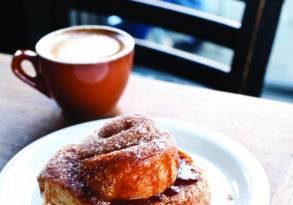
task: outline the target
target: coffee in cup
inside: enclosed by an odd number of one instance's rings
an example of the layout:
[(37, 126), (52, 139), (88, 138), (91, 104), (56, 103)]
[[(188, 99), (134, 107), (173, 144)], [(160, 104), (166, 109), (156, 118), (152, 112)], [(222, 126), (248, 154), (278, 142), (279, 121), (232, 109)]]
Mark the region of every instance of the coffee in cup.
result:
[(71, 30), (57, 34), (43, 42), (39, 45), (44, 55), (51, 59), (64, 62), (71, 63), (90, 63), (94, 62), (99, 59), (110, 57), (122, 51), (127, 45), (127, 39), (122, 35), (118, 33), (112, 31), (89, 29), (81, 29), (77, 30)]
[[(132, 37), (125, 32), (115, 28), (104, 26), (75, 26), (56, 31), (49, 34), (40, 39), (36, 45), (36, 52), (29, 50), (18, 50), (15, 54), (12, 61), (12, 70), (14, 74), (26, 83), (40, 91), (47, 96), (56, 100), (65, 113), (83, 118), (91, 118), (104, 116), (111, 111), (117, 102), (121, 95), (127, 82), (132, 65), (134, 46), (134, 41)], [(31, 61), (35, 68), (36, 72), (36, 77), (32, 77), (26, 74), (22, 67), (21, 63), (24, 59)]]

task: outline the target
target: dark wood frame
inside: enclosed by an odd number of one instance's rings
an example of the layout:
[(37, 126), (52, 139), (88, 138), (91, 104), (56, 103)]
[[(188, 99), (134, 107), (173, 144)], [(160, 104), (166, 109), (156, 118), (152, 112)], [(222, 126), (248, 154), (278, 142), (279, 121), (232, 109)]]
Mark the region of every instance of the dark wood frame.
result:
[[(136, 63), (142, 64), (164, 70), (204, 84), (212, 88), (255, 96), (259, 96), (261, 93), (264, 77), (276, 30), (277, 27), (283, 0), (243, 0), (246, 4), (243, 18), (241, 23), (203, 12), (160, 1), (146, 0), (67, 0), (60, 1), (55, 0), (48, 0), (47, 2), (51, 15), (43, 15), (44, 20), (38, 20), (46, 26), (41, 27), (35, 26), (35, 28), (29, 28), (30, 36), (36, 33), (40, 36), (50, 31), (59, 28), (69, 26), (69, 13), (70, 9), (108, 15), (117, 14), (129, 20), (159, 26), (191, 35), (203, 40), (209, 41), (231, 49), (234, 51), (230, 72), (225, 72), (226, 66), (195, 55), (189, 55), (175, 49), (167, 48), (142, 40), (137, 40), (136, 47)], [(25, 17), (30, 23), (36, 21), (34, 15), (35, 11), (42, 12), (42, 5), (39, 1), (33, 0), (34, 4), (27, 0), (23, 0), (26, 4), (27, 13), (32, 14)], [(36, 32), (36, 27), (40, 31)]]
[(147, 42), (142, 40), (137, 40), (136, 53), (136, 62), (156, 67), (205, 84), (213, 88), (233, 92), (255, 96), (259, 96), (261, 93), (265, 72), (272, 46), (283, 2), (282, 0), (245, 0), (246, 5), (242, 22), (240, 23), (221, 17), (159, 1), (145, 0), (106, 0), (102, 1), (88, 0), (79, 1), (77, 0), (70, 0), (70, 7), (75, 9), (107, 15), (114, 14), (122, 16), (130, 20), (164, 27), (172, 30), (181, 32), (195, 36), (203, 40), (206, 40), (234, 50), (234, 55), (231, 67), (231, 72), (227, 73), (223, 71), (222, 65), (197, 56), (185, 55), (175, 49), (165, 48)]

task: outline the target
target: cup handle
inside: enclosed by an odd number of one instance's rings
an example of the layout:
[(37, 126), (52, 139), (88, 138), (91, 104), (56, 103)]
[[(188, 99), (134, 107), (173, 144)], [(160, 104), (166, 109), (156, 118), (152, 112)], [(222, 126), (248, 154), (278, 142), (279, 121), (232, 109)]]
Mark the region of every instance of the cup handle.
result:
[[(21, 80), (27, 84), (38, 90), (42, 93), (49, 97), (50, 97), (48, 90), (46, 87), (39, 69), (38, 62), (38, 58), (37, 54), (33, 51), (29, 50), (17, 50), (14, 55), (12, 61), (11, 67), (14, 74)], [(31, 62), (33, 65), (37, 76), (33, 77), (29, 76), (23, 69), (22, 65), (21, 64), (23, 60), (27, 60)]]

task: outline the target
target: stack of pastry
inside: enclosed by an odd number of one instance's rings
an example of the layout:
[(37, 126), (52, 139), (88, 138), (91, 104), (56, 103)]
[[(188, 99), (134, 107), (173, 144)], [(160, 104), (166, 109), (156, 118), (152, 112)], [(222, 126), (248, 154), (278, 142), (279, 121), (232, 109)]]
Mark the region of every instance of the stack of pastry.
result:
[(38, 177), (39, 186), (44, 199), (44, 205), (96, 205), (125, 204), (146, 204), (150, 205), (154, 204), (199, 205), (206, 205), (210, 204), (210, 192), (208, 186), (207, 180), (202, 170), (196, 166), (188, 155), (178, 149), (173, 138), (168, 132), (160, 130), (154, 122), (146, 117), (141, 115), (133, 115), (129, 114), (115, 118), (110, 122), (106, 123), (102, 128), (78, 144), (68, 145), (57, 152), (50, 160)]

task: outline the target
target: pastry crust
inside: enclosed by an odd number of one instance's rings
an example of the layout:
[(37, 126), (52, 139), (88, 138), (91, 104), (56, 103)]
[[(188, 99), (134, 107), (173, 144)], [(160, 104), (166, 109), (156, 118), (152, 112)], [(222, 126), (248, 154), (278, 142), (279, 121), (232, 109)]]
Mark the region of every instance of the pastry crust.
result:
[(95, 135), (84, 141), (82, 145), (82, 151), (87, 158), (81, 161), (87, 172), (87, 181), (90, 188), (104, 200), (123, 199), (144, 199), (160, 193), (173, 184), (176, 178), (179, 165), (179, 161), (177, 148), (174, 139), (169, 133), (160, 131), (152, 120), (140, 115), (126, 115), (113, 120), (102, 127), (100, 131)]
[[(195, 170), (192, 174), (192, 177), (196, 178), (196, 181), (187, 182), (183, 183), (177, 179), (173, 185), (165, 190), (163, 193), (159, 194), (148, 199), (138, 200), (122, 200), (109, 201), (93, 200), (78, 198), (76, 197), (75, 193), (70, 192), (68, 189), (64, 189), (60, 184), (47, 180), (44, 183), (43, 197), (45, 198), (44, 205), (143, 205), (162, 205), (166, 204), (179, 205), (210, 205), (210, 193), (207, 179), (203, 171), (199, 168), (194, 165), (190, 166)], [(181, 165), (185, 163), (189, 164), (188, 159), (181, 159)]]
[(159, 130), (153, 121), (141, 115), (125, 115), (115, 119), (104, 126), (96, 133), (92, 135), (81, 143), (74, 145), (69, 145), (58, 151), (38, 177), (39, 186), (44, 198), (44, 205), (90, 205), (131, 204), (182, 204), (205, 205), (209, 204), (210, 196), (206, 178), (201, 170), (193, 165), (192, 159), (182, 151), (178, 151), (173, 138), (169, 133)]

